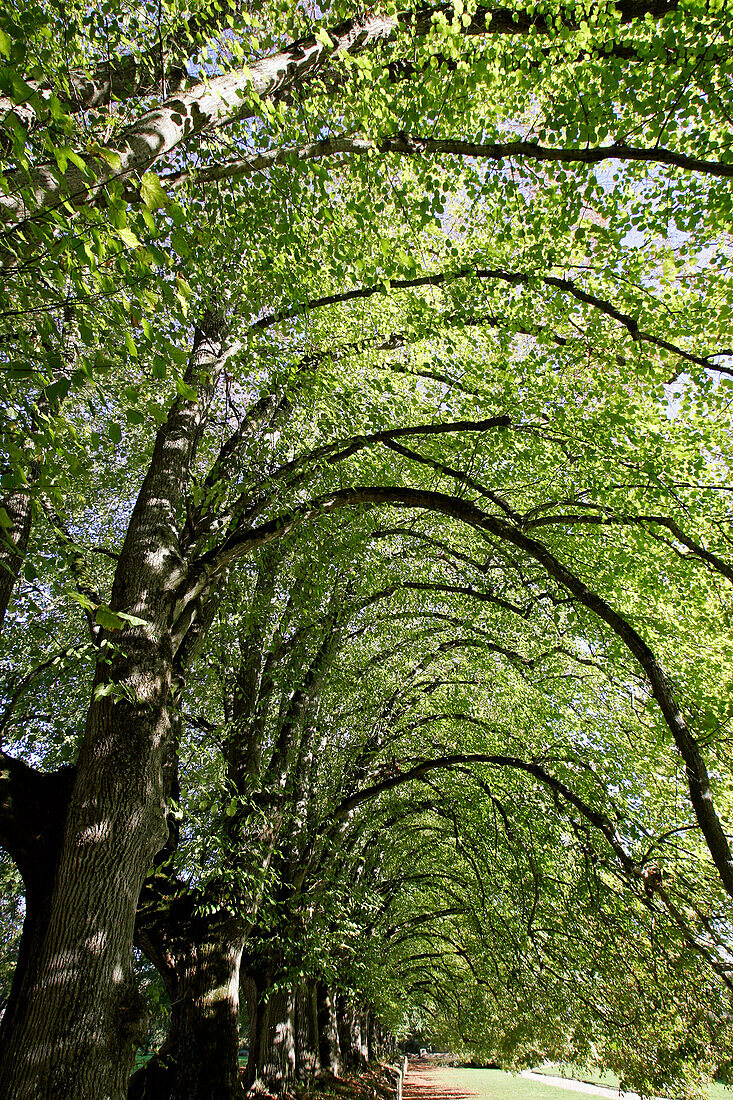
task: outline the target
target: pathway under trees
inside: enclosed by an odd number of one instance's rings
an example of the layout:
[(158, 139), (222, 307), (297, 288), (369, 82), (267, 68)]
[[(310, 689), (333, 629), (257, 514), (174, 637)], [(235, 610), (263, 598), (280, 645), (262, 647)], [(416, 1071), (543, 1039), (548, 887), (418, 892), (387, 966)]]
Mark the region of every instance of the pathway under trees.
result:
[[(280, 1091), (393, 1051), (397, 1036), (418, 1033), (477, 1062), (599, 1058), (647, 1095), (694, 1095), (733, 1049), (733, 756), (733, 499), (730, 407), (733, 382), (733, 24), (729, 0), (452, 0), (413, 4), (333, 2), (7, 0), (0, 11), (0, 731), (1, 952), (0, 1097), (21, 1100), (177, 1100), (235, 1100), (246, 1086)], [(252, 1058), (242, 1081), (238, 1051), (248, 1042)], [(154, 1056), (133, 1076), (140, 1048)]]

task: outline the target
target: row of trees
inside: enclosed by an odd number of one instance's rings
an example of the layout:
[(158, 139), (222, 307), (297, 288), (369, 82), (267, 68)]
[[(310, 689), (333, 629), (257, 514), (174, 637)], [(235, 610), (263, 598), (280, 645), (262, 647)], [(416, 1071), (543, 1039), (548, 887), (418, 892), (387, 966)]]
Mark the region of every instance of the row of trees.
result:
[[(242, 1017), (246, 1001), (250, 1055), (246, 1079), (287, 1087), (294, 1077), (389, 1051), (394, 1034), (426, 1029), (455, 1048), (520, 1064), (544, 1053), (601, 1058), (642, 1089), (694, 1088), (725, 1057), (730, 988), (730, 599), (728, 446), (730, 430), (730, 21), (724, 5), (674, 0), (483, 7), (455, 3), (401, 10), (228, 5), (26, 5), (2, 14), (2, 231), (0, 644), (2, 648), (0, 839), (23, 883), (24, 922), (0, 1033), (0, 1094), (16, 1097), (235, 1096)], [(151, 1062), (129, 1079), (146, 1026), (141, 980), (165, 1007), (166, 1036)], [(19, 923), (18, 880), (7, 865), (7, 909)]]

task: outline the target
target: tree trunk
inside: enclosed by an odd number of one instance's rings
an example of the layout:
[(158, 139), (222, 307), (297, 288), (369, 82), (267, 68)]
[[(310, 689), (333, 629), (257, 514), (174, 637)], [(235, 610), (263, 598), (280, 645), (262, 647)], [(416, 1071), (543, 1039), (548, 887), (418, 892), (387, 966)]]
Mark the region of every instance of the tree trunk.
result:
[(249, 1023), (248, 1046), (248, 1059), (244, 1077), (244, 1085), (247, 1090), (251, 1089), (257, 1077), (257, 1065), (261, 1034), (265, 1021), (267, 1006), (265, 996), (268, 982), (257, 972), (249, 968), (242, 978), (241, 986), (245, 993), (247, 999)]
[[(232, 1100), (239, 1095), (239, 986), (243, 939), (240, 926), (231, 922), (229, 926), (207, 933), (198, 928), (199, 938), (191, 940), (185, 953), (181, 953), (179, 943), (167, 953), (168, 963), (159, 965), (172, 1005), (170, 1029), (163, 1048), (131, 1079), (128, 1100)], [(150, 956), (159, 954), (151, 949)]]
[[(105, 157), (86, 156), (87, 175), (71, 164), (63, 176), (42, 166), (10, 173), (11, 186), (8, 193), (0, 195), (0, 223), (7, 229), (20, 225), (33, 215), (66, 199), (77, 206), (89, 202), (97, 196), (99, 187), (113, 178), (123, 180), (136, 173), (145, 170), (196, 132), (212, 131), (235, 120), (253, 116), (253, 109), (248, 105), (246, 94), (252, 89), (263, 99), (308, 82), (334, 54), (345, 53), (356, 54), (392, 36), (398, 24), (396, 16), (371, 15), (363, 20), (354, 19), (331, 28), (327, 46), (321, 38), (301, 39), (281, 51), (250, 63), (249, 67), (210, 79), (174, 96), (145, 112), (125, 130), (116, 144), (119, 162), (113, 171)], [(90, 178), (95, 180), (96, 186), (90, 186)]]
[(320, 1059), (322, 1068), (336, 1076), (341, 1075), (342, 1061), (337, 1014), (334, 1000), (324, 982), (318, 982), (317, 987), (317, 999)]
[[(152, 707), (146, 712), (106, 697), (91, 706), (87, 747), (80, 758), (45, 927), (36, 929), (18, 991), (18, 1010), (7, 1032), (0, 1068), (0, 1096), (11, 1096), (16, 1100), (98, 1100), (124, 1097), (135, 1047), (142, 1034), (144, 1003), (135, 986), (131, 950), (136, 907), (142, 884), (154, 857), (165, 837), (165, 816), (159, 755), (167, 734), (167, 713)], [(168, 680), (166, 662), (151, 660), (137, 684), (153, 687), (152, 695)], [(138, 755), (134, 747), (146, 741), (150, 751)], [(99, 744), (105, 744), (104, 761), (95, 758)]]
[(381, 1026), (374, 1013), (370, 1011), (368, 1021), (368, 1058), (369, 1062), (381, 1061), (383, 1052), (382, 1047), (381, 1030)]
[[(134, 508), (117, 565), (110, 603), (111, 609), (139, 618), (139, 625), (106, 631), (104, 657), (98, 664), (45, 927), (33, 941), (18, 1000), (19, 1005), (0, 1058), (0, 1095), (20, 1100), (122, 1100), (126, 1095), (134, 1050), (143, 1034), (144, 1002), (137, 989), (131, 960), (137, 904), (145, 877), (167, 836), (164, 762), (173, 741), (171, 724), (175, 682), (171, 626), (175, 615), (177, 590), (186, 572), (179, 544), (180, 507), (203, 415), (200, 401), (178, 398), (158, 433), (151, 460)], [(199, 371), (216, 362), (222, 327), (222, 317), (210, 310), (195, 331), (188, 377), (197, 381)]]
[(261, 1084), (270, 1091), (285, 1091), (294, 1082), (296, 1069), (295, 1036), (295, 994), (288, 986), (274, 987), (265, 981), (258, 985), (257, 1007), (250, 1035), (249, 1058), (245, 1081), (248, 1089), (256, 1083)]
[(359, 1029), (358, 1036), (359, 1040), (358, 1059), (360, 1064), (367, 1065), (370, 1059), (368, 1042), (371, 1010), (364, 1008), (357, 1009), (357, 1015), (359, 1023)]
[(2, 628), (9, 603), (16, 583), (19, 570), (24, 558), (30, 534), (32, 517), (30, 494), (27, 490), (19, 490), (5, 495), (0, 502), (10, 521), (10, 526), (0, 531), (0, 630)]
[(73, 769), (68, 766), (50, 774), (40, 772), (0, 751), (0, 842), (16, 864), (23, 880), (25, 891), (25, 916), (11, 988), (0, 1026), (0, 1048), (12, 1030), (15, 1019), (24, 1009), (23, 991), (29, 961), (48, 921), (50, 899), (56, 874), (60, 844), (74, 777)]
[(368, 1063), (368, 1050), (365, 1040), (362, 1036), (363, 1013), (357, 1006), (351, 1003), (343, 996), (339, 996), (337, 1003), (338, 1027), (341, 1050), (345, 1065), (352, 1067), (362, 1067)]
[(319, 1040), (317, 994), (315, 982), (303, 982), (298, 985), (296, 996), (296, 1074), (298, 1081), (307, 1082), (313, 1079), (321, 1068)]

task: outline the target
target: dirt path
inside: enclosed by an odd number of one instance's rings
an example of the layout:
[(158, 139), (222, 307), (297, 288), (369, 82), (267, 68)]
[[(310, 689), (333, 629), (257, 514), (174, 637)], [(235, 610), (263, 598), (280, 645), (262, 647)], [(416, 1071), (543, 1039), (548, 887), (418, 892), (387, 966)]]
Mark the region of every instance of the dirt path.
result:
[(465, 1100), (476, 1096), (475, 1093), (463, 1089), (447, 1087), (440, 1078), (444, 1067), (437, 1068), (421, 1060), (411, 1059), (407, 1075), (404, 1080), (403, 1089), (403, 1100)]
[[(443, 1078), (444, 1067), (437, 1067), (427, 1060), (411, 1059), (409, 1063), (409, 1069), (403, 1085), (403, 1100), (468, 1100), (475, 1097), (477, 1093), (447, 1086)], [(631, 1092), (620, 1094), (618, 1089), (547, 1075), (525, 1069), (520, 1076), (539, 1083), (561, 1089), (617, 1100), (621, 1096), (623, 1100), (639, 1100), (638, 1094)]]

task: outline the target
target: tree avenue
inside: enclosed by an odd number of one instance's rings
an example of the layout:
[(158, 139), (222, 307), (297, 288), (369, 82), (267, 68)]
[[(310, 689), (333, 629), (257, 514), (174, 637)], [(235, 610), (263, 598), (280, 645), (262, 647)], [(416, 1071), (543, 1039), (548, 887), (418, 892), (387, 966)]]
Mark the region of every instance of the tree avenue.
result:
[[(518, 1067), (548, 1056), (607, 1064), (643, 1093), (695, 1095), (730, 1059), (731, 787), (727, 731), (731, 718), (730, 392), (733, 381), (731, 26), (726, 0), (380, 5), (366, 13), (343, 4), (107, 3), (9, 3), (0, 14), (0, 414), (3, 420), (0, 483), (0, 838), (4, 851), (0, 1096), (18, 1098), (233, 1097), (253, 1085), (288, 1091), (296, 1081), (392, 1055), (397, 1037), (418, 1033), (461, 1053)], [(154, 1035), (152, 1058), (134, 1072), (136, 1051)], [(239, 1047), (248, 1037), (249, 1066), (239, 1074)]]

